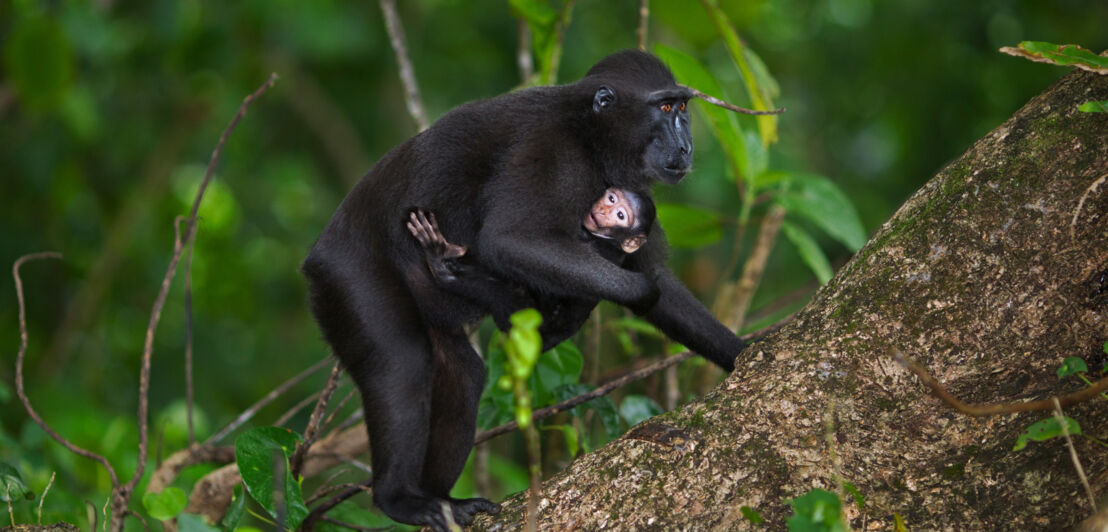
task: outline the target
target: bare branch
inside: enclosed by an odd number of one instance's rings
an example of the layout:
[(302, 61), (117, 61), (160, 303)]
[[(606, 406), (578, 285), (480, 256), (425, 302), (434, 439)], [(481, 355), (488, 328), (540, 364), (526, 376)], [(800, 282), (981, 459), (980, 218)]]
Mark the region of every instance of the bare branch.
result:
[(640, 18), (639, 25), (637, 30), (638, 42), (638, 49), (642, 51), (646, 50), (647, 35), (649, 15), (649, 0), (641, 0), (639, 12)]
[[(919, 378), (921, 382), (930, 389), (935, 396), (950, 407), (965, 415), (979, 417), (1020, 412), (1046, 411), (1054, 408), (1055, 397), (1036, 401), (977, 405), (972, 405), (962, 402), (945, 389), (921, 364), (897, 350), (892, 354), (893, 358), (902, 364)], [(1103, 391), (1108, 390), (1108, 376), (1095, 382), (1091, 386), (1080, 391), (1057, 398), (1060, 407), (1066, 407), (1083, 402), (1094, 397)]]
[(1088, 479), (1082, 466), (1073, 444), (1072, 439), (1065, 421), (1061, 407), (1057, 398), (1052, 398), (1054, 416), (1060, 426), (1067, 445), (1072, 462), (1089, 499), (1091, 510), (1095, 513), (1097, 509), (1096, 499), (1092, 490), (1089, 484)]
[(328, 356), (300, 373), (281, 384), (248, 408), (234, 420), (207, 440), (204, 444), (213, 444), (221, 440), (255, 415), (257, 411), (266, 406), (288, 390), (324, 367), (332, 360)]
[[(193, 368), (193, 324), (191, 274), (192, 259), (197, 231), (193, 231), (187, 245), (187, 251), (185, 265), (185, 284), (184, 293), (185, 315), (185, 366), (186, 388), (186, 401), (188, 440), (190, 447), (196, 443), (195, 437), (193, 407), (194, 403)], [(180, 238), (180, 223), (185, 220), (184, 215), (175, 218), (175, 249), (181, 245)]]
[(747, 312), (761, 278), (784, 219), (785, 213), (783, 208), (775, 205), (771, 207), (762, 222), (752, 251), (743, 267), (742, 275), (733, 289), (724, 293), (732, 296), (716, 307), (720, 310), (721, 321), (732, 330), (738, 330), (745, 321)]
[(193, 465), (204, 463), (226, 464), (235, 461), (234, 448), (230, 447), (193, 444), (186, 448), (176, 452), (167, 457), (154, 471), (145, 489), (150, 492), (159, 493), (172, 484), (181, 471)]
[(428, 127), (428, 120), (426, 116), (411, 62), (408, 56), (406, 41), (403, 29), (396, 9), (395, 0), (380, 0), (380, 4), (384, 17), (388, 34), (398, 62), (400, 78), (405, 88), (405, 97), (409, 113), (417, 124), (419, 131), (425, 131)]
[(315, 442), (329, 401), (337, 385), (341, 370), (340, 365), (336, 362), (321, 393), (305, 430), (302, 442), (298, 444), (296, 449), (290, 460), (290, 468), (293, 478), (298, 478), (305, 454)]
[(691, 87), (686, 86), (693, 94), (696, 97), (709, 103), (738, 113), (750, 115), (773, 115), (785, 113), (787, 109), (783, 107), (771, 110), (760, 111), (736, 106), (732, 104), (709, 95)]
[(97, 461), (106, 469), (109, 474), (113, 490), (119, 486), (119, 480), (115, 471), (106, 458), (93, 452), (77, 446), (63, 437), (47, 424), (33, 408), (25, 392), (23, 380), (23, 365), (28, 342), (24, 294), (22, 281), (19, 270), (23, 263), (32, 260), (51, 258), (60, 259), (62, 255), (56, 252), (41, 252), (22, 256), (15, 261), (12, 268), (12, 274), (14, 279), (18, 304), (20, 335), (21, 340), (16, 362), (16, 388), (17, 394), (29, 416), (51, 437), (70, 451), (81, 456)]
[(526, 21), (521, 19), (517, 21), (517, 61), (520, 73), (522, 83), (529, 83), (534, 73), (534, 65), (531, 53), (531, 43), (532, 39), (530, 29)]
[[(126, 503), (145, 471), (148, 441), (148, 425), (147, 421), (150, 372), (154, 336), (168, 292), (183, 250), (183, 246), (176, 245), (158, 295), (155, 300), (147, 327), (140, 372), (138, 417), (139, 440), (138, 464), (132, 477), (120, 493), (123, 501), (113, 501), (113, 528), (121, 529), (123, 523), (116, 516), (126, 509)], [(274, 84), (277, 76), (274, 72), (256, 91), (245, 98), (237, 112), (221, 135), (210, 158), (208, 166), (195, 197), (184, 233), (178, 241), (189, 241), (195, 229), (198, 210), (205, 191), (212, 178), (220, 156), (229, 136), (245, 115), (250, 104)]]

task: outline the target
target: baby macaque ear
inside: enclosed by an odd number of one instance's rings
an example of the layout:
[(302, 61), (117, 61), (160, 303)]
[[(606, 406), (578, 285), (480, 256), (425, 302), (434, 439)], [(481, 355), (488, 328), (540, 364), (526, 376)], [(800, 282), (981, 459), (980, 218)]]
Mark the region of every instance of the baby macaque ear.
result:
[(647, 239), (645, 235), (635, 235), (637, 236), (630, 237), (624, 240), (621, 244), (621, 249), (626, 253), (630, 254), (636, 251), (645, 243)]

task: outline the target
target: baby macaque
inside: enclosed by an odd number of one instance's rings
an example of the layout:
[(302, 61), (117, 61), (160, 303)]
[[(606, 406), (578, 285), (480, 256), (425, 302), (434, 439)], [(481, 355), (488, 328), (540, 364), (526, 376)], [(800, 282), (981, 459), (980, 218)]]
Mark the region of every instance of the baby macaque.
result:
[[(511, 313), (527, 307), (538, 307), (546, 320), (557, 319), (566, 303), (561, 301), (539, 302), (520, 288), (497, 277), (472, 260), (461, 260), (467, 257), (467, 248), (447, 241), (438, 227), (434, 215), (415, 208), (411, 213), (406, 226), (423, 248), (427, 265), (437, 285), (441, 288), (477, 301), (491, 313), (499, 328), (506, 331), (510, 326), (508, 320)], [(647, 233), (654, 222), (655, 208), (649, 198), (625, 189), (609, 188), (594, 204), (582, 221), (582, 238), (590, 239), (601, 256), (618, 263), (625, 254), (635, 253), (647, 240)]]

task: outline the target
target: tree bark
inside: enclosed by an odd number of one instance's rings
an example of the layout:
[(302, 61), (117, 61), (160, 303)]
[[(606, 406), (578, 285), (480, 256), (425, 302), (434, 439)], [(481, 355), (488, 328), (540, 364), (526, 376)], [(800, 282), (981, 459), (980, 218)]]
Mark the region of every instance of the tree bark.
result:
[[(837, 491), (836, 474), (862, 492), (866, 509), (843, 501), (854, 530), (891, 530), (895, 513), (912, 530), (1064, 530), (1093, 514), (1062, 439), (1034, 442), (1022, 451), (1011, 450), (1020, 432), (1049, 413), (967, 418), (945, 407), (890, 355), (898, 350), (924, 364), (952, 393), (968, 402), (1025, 401), (1069, 393), (1086, 385), (1072, 377), (1060, 380), (1054, 373), (1065, 356), (1084, 357), (1095, 376), (1106, 360), (1102, 348), (1108, 334), (1108, 185), (1089, 188), (1108, 171), (1108, 114), (1078, 112), (1077, 106), (1088, 100), (1108, 100), (1108, 77), (1076, 70), (1037, 97), (951, 163), (913, 195), (788, 326), (750, 349), (729, 379), (700, 400), (640, 424), (618, 440), (582, 458), (543, 485), (540, 530), (653, 529), (726, 530), (752, 528), (740, 508), (758, 511), (770, 529), (782, 529), (791, 511), (787, 501), (817, 487)], [(1073, 442), (1101, 506), (1108, 491), (1108, 450), (1078, 436)], [(1108, 401), (1097, 399), (1066, 410), (1088, 434), (1108, 441)], [(499, 516), (482, 518), (474, 529), (509, 530), (522, 525), (525, 493), (508, 500)]]

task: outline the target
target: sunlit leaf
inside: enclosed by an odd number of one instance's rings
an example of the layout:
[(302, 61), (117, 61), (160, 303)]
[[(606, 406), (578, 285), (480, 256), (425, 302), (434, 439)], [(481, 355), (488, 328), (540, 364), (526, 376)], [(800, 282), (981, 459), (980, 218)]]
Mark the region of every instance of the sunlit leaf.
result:
[[(308, 513), (299, 485), (292, 476), (287, 462), (301, 439), (298, 433), (279, 427), (258, 427), (246, 431), (236, 438), (235, 447), (236, 460), (244, 483), (250, 495), (269, 512), (270, 516), (276, 516), (276, 504), (274, 498), (275, 487), (279, 482), (282, 487), (288, 528), (295, 530)], [(285, 474), (283, 479), (275, 479), (274, 470), (275, 455), (285, 461)]]
[(163, 521), (175, 518), (184, 510), (187, 503), (187, 496), (182, 489), (175, 487), (168, 487), (159, 493), (149, 492), (144, 493), (142, 497), (142, 504), (149, 515), (154, 518)]
[(863, 511), (866, 509), (865, 498), (858, 488), (849, 482), (843, 482), (843, 486), (844, 490), (851, 494), (858, 509)]
[(842, 515), (842, 508), (841, 503), (837, 496), (832, 493), (822, 489), (813, 489), (804, 495), (790, 501), (794, 514), (786, 520), (787, 529), (791, 532), (847, 532), (849, 528)]
[(693, 248), (702, 247), (717, 242), (722, 236), (722, 221), (720, 215), (708, 210), (680, 204), (663, 203), (657, 205), (657, 218), (664, 230), (670, 245), (674, 247)]
[(608, 326), (615, 329), (623, 329), (658, 338), (663, 338), (665, 335), (652, 325), (641, 318), (618, 318), (608, 322)]
[(1088, 372), (1088, 368), (1084, 360), (1078, 357), (1066, 357), (1056, 372), (1057, 376), (1061, 378), (1079, 373), (1084, 373)]
[(1052, 64), (1062, 66), (1072, 66), (1100, 74), (1108, 74), (1108, 57), (1102, 57), (1091, 51), (1076, 45), (1060, 45), (1048, 42), (1032, 41), (1023, 41), (1016, 47), (1004, 47), (999, 50), (1007, 54), (1028, 59), (1032, 61)]
[(813, 272), (821, 284), (825, 284), (831, 279), (833, 272), (830, 262), (814, 239), (805, 231), (799, 227), (786, 221), (782, 226), (782, 231), (788, 240), (794, 245), (804, 262)]
[[(719, 6), (715, 0), (700, 3), (707, 11), (713, 22), (741, 75), (751, 101), (751, 107), (757, 110), (770, 110), (773, 104), (766, 90), (759, 85), (759, 80), (744, 51), (746, 47), (724, 11)], [(756, 117), (760, 135), (763, 146), (769, 146), (777, 141), (777, 115), (764, 115)]]
[(1078, 111), (1093, 113), (1099, 113), (1108, 112), (1108, 99), (1103, 101), (1089, 101), (1082, 104), (1078, 107)]
[(852, 251), (857, 251), (866, 243), (867, 236), (857, 212), (850, 200), (835, 184), (825, 177), (809, 174), (791, 174), (788, 179), (784, 189), (775, 200), (784, 207), (789, 214), (802, 216), (813, 222), (822, 230)]
[[(1023, 449), (1027, 444), (1029, 440), (1038, 441), (1043, 441), (1063, 435), (1062, 426), (1056, 417), (1051, 417), (1035, 423), (1030, 426), (1018, 437), (1017, 442), (1013, 449), (1017, 451)], [(1064, 417), (1066, 430), (1070, 435), (1081, 434), (1081, 428), (1078, 422), (1068, 417)]]

